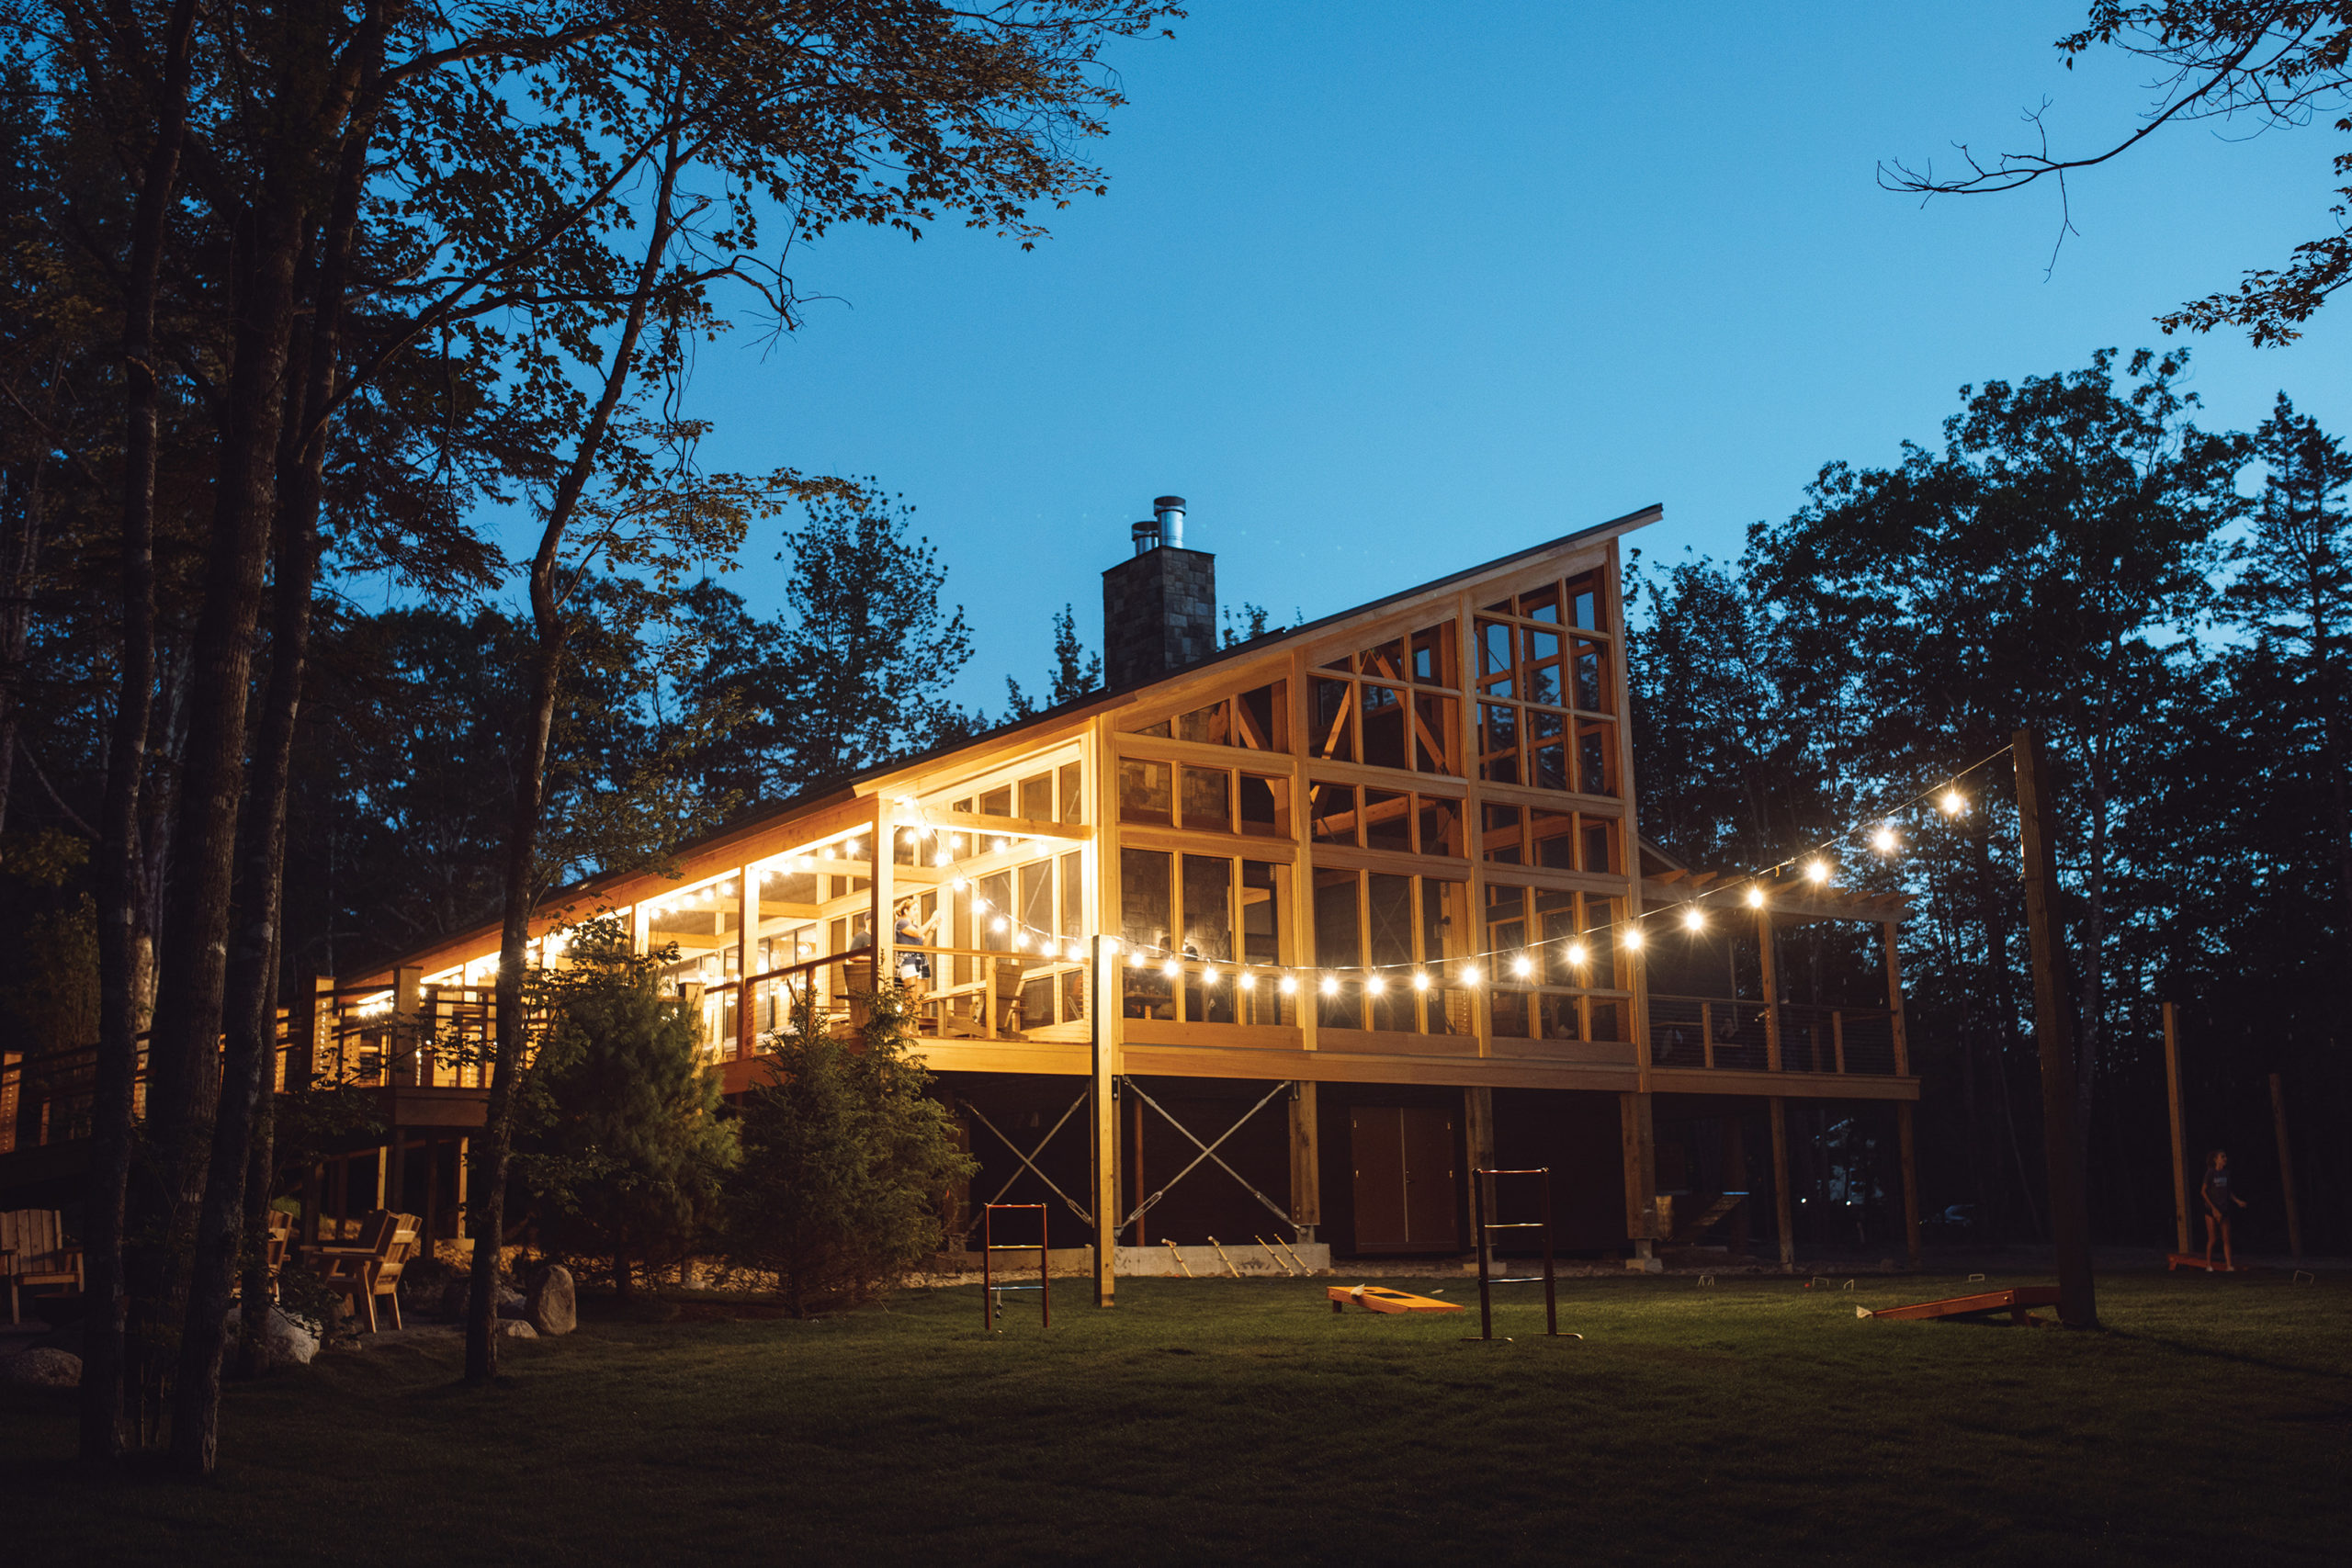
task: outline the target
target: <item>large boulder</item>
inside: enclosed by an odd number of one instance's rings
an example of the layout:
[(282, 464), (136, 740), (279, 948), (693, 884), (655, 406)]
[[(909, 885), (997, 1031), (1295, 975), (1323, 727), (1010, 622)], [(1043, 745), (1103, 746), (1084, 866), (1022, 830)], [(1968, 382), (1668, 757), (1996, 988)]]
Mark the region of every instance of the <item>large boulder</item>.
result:
[(571, 1332), (577, 1325), (576, 1298), (573, 1280), (567, 1268), (552, 1264), (535, 1272), (526, 1296), (526, 1317), (539, 1335), (560, 1336)]
[[(307, 1365), (315, 1358), (320, 1347), (319, 1336), (312, 1329), (273, 1305), (269, 1310), (263, 1329), (265, 1362), (271, 1369), (292, 1365)], [(232, 1308), (227, 1320), (232, 1331), (240, 1326), (242, 1307)]]
[(0, 1360), (0, 1381), (18, 1386), (64, 1389), (79, 1386), (82, 1370), (81, 1358), (70, 1352), (48, 1347), (37, 1347)]

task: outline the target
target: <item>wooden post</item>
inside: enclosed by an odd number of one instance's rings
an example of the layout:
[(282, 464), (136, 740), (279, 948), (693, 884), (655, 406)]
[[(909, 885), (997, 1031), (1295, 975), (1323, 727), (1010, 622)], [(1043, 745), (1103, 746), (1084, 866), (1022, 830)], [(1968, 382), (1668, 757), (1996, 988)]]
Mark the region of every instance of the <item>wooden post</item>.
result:
[(390, 1142), (385, 1154), (389, 1173), (385, 1184), (388, 1195), (387, 1201), (381, 1205), (398, 1213), (405, 1211), (405, 1184), (406, 1149), (404, 1130), (396, 1123), (390, 1130)]
[[(1758, 908), (1757, 916), (1760, 960), (1760, 973), (1766, 1030), (1767, 1070), (1775, 1073), (1781, 1071), (1783, 1063), (1781, 1019), (1779, 1009), (1774, 919), (1769, 907)], [(1776, 1147), (1783, 1135), (1776, 1131)], [(1776, 1128), (1781, 1124), (1776, 1114)]]
[(1888, 990), (1891, 1030), (1896, 1075), (1907, 1077), (1911, 1073), (1902, 987), (1897, 921), (1882, 921), (1883, 961)]
[[(1475, 1174), (1477, 1169), (1497, 1166), (1493, 1112), (1493, 1090), (1489, 1088), (1466, 1088), (1463, 1089), (1464, 1142), (1467, 1169), (1464, 1173), (1467, 1181), (1475, 1185), (1479, 1179)], [(1474, 1234), (1474, 1246), (1479, 1246), (1483, 1239)]]
[(2190, 1249), (2191, 1220), (2175, 1003), (2167, 1001), (2162, 1004), (2162, 1012), (2169, 1113), (2170, 1146), (2176, 1214), (2176, 1250), (2186, 1255)]
[(2298, 1262), (2303, 1258), (2303, 1251), (2281, 1077), (2276, 1072), (2268, 1076), (2280, 1172), (2281, 1190), (2291, 1255)]
[(462, 1245), (469, 1233), (469, 1138), (460, 1137), (458, 1141), (454, 1181), (454, 1214), (455, 1225), (454, 1239)]
[(755, 1034), (753, 1012), (754, 999), (752, 977), (755, 972), (757, 946), (756, 931), (761, 920), (756, 867), (748, 863), (739, 871), (739, 942), (738, 947), (736, 1058), (748, 1061), (752, 1055)]
[(895, 855), (899, 829), (895, 818), (898, 814), (887, 798), (876, 795), (870, 846), (874, 966), (870, 984), (876, 993), (897, 979), (895, 947)]
[(1790, 1187), (1785, 1102), (1781, 1097), (1774, 1096), (1769, 1100), (1772, 1136), (1772, 1151), (1776, 1204), (1777, 1236), (1783, 1272), (1793, 1272), (1795, 1251), (1792, 1227), (1793, 1207)]
[(1313, 1240), (1316, 1228), (1320, 1225), (1319, 1138), (1317, 1084), (1311, 1079), (1296, 1082), (1290, 1108), (1292, 1206), (1292, 1221), (1301, 1242)]
[(1656, 1188), (1655, 1135), (1652, 1096), (1634, 1091), (1620, 1095), (1627, 1235), (1634, 1244), (1634, 1266), (1647, 1270), (1655, 1266), (1655, 1241), (1659, 1240)]
[(2097, 1327), (2084, 1156), (2076, 1114), (2076, 1068), (2062, 976), (2062, 942), (2054, 904), (2057, 889), (2054, 855), (2049, 834), (2049, 783), (2035, 732), (2028, 727), (2013, 734), (2026, 905), (2034, 972), (2037, 1037), (2042, 1084), (2045, 1158), (2060, 1293), (2059, 1318), (2071, 1328)]
[(1118, 1065), (1118, 1039), (1121, 1016), (1118, 942), (1098, 932), (1091, 942), (1092, 970), (1091, 1113), (1092, 1168), (1091, 1201), (1094, 1222), (1094, 1290), (1097, 1307), (1114, 1306), (1116, 1228), (1118, 1221), (1117, 1136), (1116, 1104), (1112, 1092)]
[(1897, 1101), (1897, 1111), (1903, 1199), (1907, 1259), (1910, 1267), (1917, 1269), (1921, 1264), (1921, 1235), (1917, 1191), (1914, 1105), (1909, 1101)]

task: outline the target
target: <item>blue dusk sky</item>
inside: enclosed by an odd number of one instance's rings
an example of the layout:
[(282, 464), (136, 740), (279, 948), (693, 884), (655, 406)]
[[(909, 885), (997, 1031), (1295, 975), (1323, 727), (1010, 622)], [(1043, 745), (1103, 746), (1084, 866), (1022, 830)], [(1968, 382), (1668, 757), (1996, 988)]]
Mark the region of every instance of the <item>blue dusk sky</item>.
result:
[[(998, 710), (1007, 673), (1042, 684), (1054, 609), (1071, 603), (1089, 646), (1100, 647), (1100, 571), (1128, 551), (1127, 526), (1169, 491), (1189, 498), (1188, 545), (1216, 553), (1222, 600), (1312, 618), (1657, 501), (1667, 518), (1632, 540), (1650, 557), (1736, 554), (1750, 522), (1788, 516), (1824, 461), (1890, 462), (1905, 437), (1933, 444), (1962, 385), (2079, 367), (2097, 348), (2165, 344), (2151, 318), (2324, 230), (2335, 131), (2177, 127), (2073, 186), (2074, 234), (2050, 265), (2061, 216), (2055, 189), (1919, 204), (1874, 185), (1876, 162), (2026, 145), (2020, 111), (2047, 99), (2053, 146), (2104, 144), (2147, 103), (2145, 65), (2112, 53), (2064, 70), (2050, 41), (2080, 23), (2082, 2), (1787, 6), (1198, 4), (1172, 39), (1125, 44), (1113, 58), (1130, 100), (1093, 151), (1111, 189), (1057, 214), (1037, 249), (944, 228), (925, 238), (843, 231), (794, 255), (798, 286), (819, 296), (796, 338), (763, 348), (750, 335), (703, 350), (692, 400), (718, 426), (704, 455), (713, 466), (869, 475), (915, 505), (977, 636), (959, 695)], [(2209, 423), (2250, 428), (2281, 388), (2333, 430), (2352, 434), (2345, 303), (2292, 347), (2255, 352), (2239, 335), (2189, 339)], [(729, 580), (763, 614), (781, 602), (770, 539)]]

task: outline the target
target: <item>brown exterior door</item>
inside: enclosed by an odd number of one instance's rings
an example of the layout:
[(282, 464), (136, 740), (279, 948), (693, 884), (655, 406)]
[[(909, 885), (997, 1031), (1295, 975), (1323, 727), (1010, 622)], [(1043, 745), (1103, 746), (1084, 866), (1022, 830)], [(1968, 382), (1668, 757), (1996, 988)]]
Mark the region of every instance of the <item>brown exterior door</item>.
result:
[(1351, 1157), (1353, 1174), (1355, 1246), (1359, 1252), (1449, 1250), (1459, 1247), (1453, 1117), (1442, 1109), (1365, 1106), (1351, 1111)]

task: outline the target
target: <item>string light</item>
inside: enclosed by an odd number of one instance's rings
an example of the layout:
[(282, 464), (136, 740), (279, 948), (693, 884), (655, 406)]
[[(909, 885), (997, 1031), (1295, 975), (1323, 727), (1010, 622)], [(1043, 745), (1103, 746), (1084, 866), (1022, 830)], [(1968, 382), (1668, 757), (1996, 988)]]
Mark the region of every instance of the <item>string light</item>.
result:
[(1766, 902), (1766, 896), (1761, 884), (1753, 884), (1749, 887), (1745, 899), (1751, 908), (1762, 908)]
[(1204, 966), (1200, 976), (1203, 986), (1214, 986), (1219, 978), (1218, 971), (1213, 966)]
[(1175, 958), (1170, 958), (1163, 965), (1163, 975), (1170, 979), (1174, 979), (1182, 974), (1182, 965)]
[(1966, 798), (1954, 787), (1949, 787), (1939, 795), (1939, 806), (1945, 815), (1954, 817), (1961, 815), (1966, 807)]
[(1385, 988), (1385, 977), (1377, 974), (1374, 974), (1365, 978), (1364, 987), (1367, 994), (1380, 995)]
[(1416, 972), (1412, 977), (1412, 986), (1415, 990), (1425, 992), (1430, 988), (1430, 977), (1425, 972)]
[(1476, 964), (1464, 965), (1459, 973), (1459, 977), (1462, 983), (1467, 986), (1475, 987), (1480, 983), (1481, 971)]
[(1292, 995), (1297, 991), (1297, 982), (1295, 976), (1285, 974), (1280, 979), (1278, 988), (1283, 995)]
[(1524, 978), (1532, 973), (1533, 966), (1531, 958), (1522, 953), (1512, 961), (1511, 971), (1515, 976)]
[(1900, 847), (1897, 836), (1891, 824), (1882, 824), (1874, 832), (1871, 839), (1872, 847), (1882, 854), (1892, 854)]
[(1327, 975), (1321, 978), (1320, 988), (1324, 996), (1336, 996), (1340, 987), (1337, 976)]
[(1568, 943), (1566, 952), (1568, 962), (1573, 965), (1581, 966), (1587, 963), (1589, 952), (1582, 941), (1573, 941)]
[(1237, 988), (1245, 993), (1254, 991), (1256, 981), (1255, 975), (1246, 971), (1237, 972), (1236, 982)]
[(1816, 885), (1826, 884), (1829, 880), (1830, 872), (1827, 863), (1819, 857), (1815, 857), (1808, 862), (1804, 868), (1804, 874), (1807, 879)]
[(1147, 962), (1145, 954), (1138, 951), (1129, 954), (1129, 966), (1138, 970), (1146, 967)]
[(1705, 924), (1703, 912), (1694, 905), (1686, 909), (1682, 918), (1682, 923), (1689, 931), (1695, 931), (1702, 930)]
[(967, 880), (960, 874), (951, 878), (951, 886), (953, 890), (959, 893), (967, 890), (968, 886)]
[(1629, 950), (1637, 951), (1642, 948), (1644, 942), (1644, 934), (1640, 926), (1633, 923), (1627, 927), (1622, 937), (1622, 944)]
[(1008, 922), (1003, 917), (1000, 916), (992, 922), (991, 931), (1000, 933), (1004, 932), (1008, 928)]

